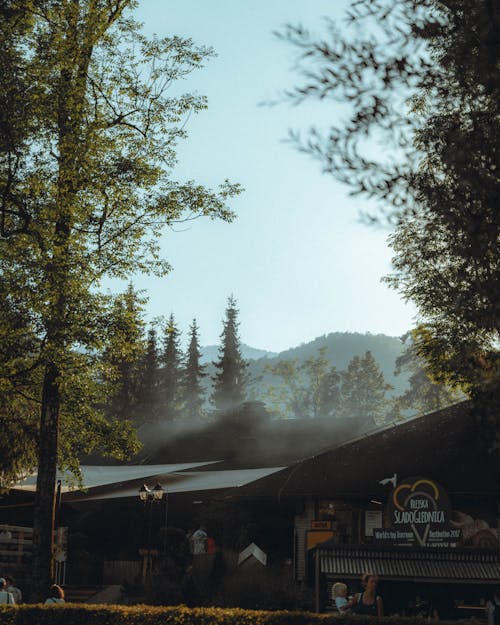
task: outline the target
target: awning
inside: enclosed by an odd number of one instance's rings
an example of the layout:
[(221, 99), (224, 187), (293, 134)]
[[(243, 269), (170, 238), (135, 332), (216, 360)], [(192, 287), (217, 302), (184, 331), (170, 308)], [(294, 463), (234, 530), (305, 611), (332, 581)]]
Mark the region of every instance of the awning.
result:
[(318, 558), (319, 572), (341, 578), (358, 578), (365, 572), (373, 572), (384, 580), (391, 581), (412, 581), (429, 582), (498, 584), (500, 579), (500, 551), (444, 549), (387, 548), (334, 546), (327, 547), (319, 545), (316, 552)]

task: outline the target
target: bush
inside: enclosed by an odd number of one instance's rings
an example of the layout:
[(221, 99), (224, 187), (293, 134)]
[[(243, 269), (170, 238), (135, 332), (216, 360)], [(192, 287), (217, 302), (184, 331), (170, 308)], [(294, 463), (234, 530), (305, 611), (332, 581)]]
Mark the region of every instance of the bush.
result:
[[(237, 609), (205, 608), (188, 608), (184, 606), (168, 607), (156, 607), (143, 605), (130, 607), (67, 604), (63, 605), (22, 605), (13, 607), (0, 605), (0, 625), (396, 625), (400, 623), (406, 625), (429, 625), (426, 620), (416, 618), (388, 617), (383, 618), (339, 615), (329, 615), (306, 612), (279, 611), (273, 612)], [(472, 620), (466, 621), (454, 621), (453, 625), (472, 625)]]

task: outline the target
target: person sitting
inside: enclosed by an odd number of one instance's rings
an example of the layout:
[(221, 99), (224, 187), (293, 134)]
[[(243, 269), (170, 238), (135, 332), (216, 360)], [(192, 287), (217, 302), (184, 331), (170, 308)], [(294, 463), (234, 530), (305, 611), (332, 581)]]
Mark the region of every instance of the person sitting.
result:
[(6, 574), (5, 579), (7, 583), (6, 592), (10, 592), (13, 596), (16, 604), (22, 603), (22, 593), (20, 589), (14, 585), (14, 579)]
[(346, 584), (340, 582), (336, 582), (332, 587), (332, 598), (336, 607), (339, 612), (344, 612), (349, 610), (348, 602), (347, 597), (348, 588)]
[(57, 585), (58, 584), (54, 584), (50, 587), (49, 596), (45, 601), (45, 604), (53, 604), (51, 603), (60, 604), (65, 603), (65, 596), (64, 591), (61, 586)]
[(5, 604), (14, 605), (15, 601), (14, 597), (11, 593), (6, 591), (6, 587), (7, 583), (4, 577), (0, 577), (0, 604)]

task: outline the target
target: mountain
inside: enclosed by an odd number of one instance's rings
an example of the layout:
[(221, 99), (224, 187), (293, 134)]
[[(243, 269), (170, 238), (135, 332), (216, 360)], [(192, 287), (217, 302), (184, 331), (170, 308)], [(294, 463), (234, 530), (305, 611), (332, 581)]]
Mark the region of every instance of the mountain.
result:
[[(245, 360), (257, 360), (263, 358), (272, 358), (278, 356), (278, 353), (255, 348), (242, 343), (241, 346), (241, 351), (242, 355)], [(219, 356), (218, 352), (220, 347), (216, 345), (211, 345), (209, 346), (201, 347), (201, 363), (210, 363), (218, 360)]]

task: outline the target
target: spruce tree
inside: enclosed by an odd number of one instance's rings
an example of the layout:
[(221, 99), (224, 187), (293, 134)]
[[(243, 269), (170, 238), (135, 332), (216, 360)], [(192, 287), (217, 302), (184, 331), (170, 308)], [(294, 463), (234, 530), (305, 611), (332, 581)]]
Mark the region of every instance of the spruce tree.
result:
[(152, 325), (148, 332), (147, 342), (141, 368), (140, 400), (138, 413), (139, 417), (138, 423), (153, 423), (158, 422), (159, 418), (160, 402), (160, 368), (158, 348), (158, 342), (156, 329)]
[(385, 381), (382, 371), (370, 351), (367, 351), (363, 357), (354, 356), (350, 362), (346, 371), (341, 372), (341, 400), (342, 404), (341, 411), (344, 416), (351, 417), (357, 417), (365, 419), (373, 419), (377, 424), (384, 420), (390, 402), (385, 394), (393, 387)]
[(180, 415), (180, 401), (182, 377), (180, 341), (180, 334), (175, 322), (174, 315), (171, 314), (165, 328), (164, 339), (164, 348), (162, 356), (162, 366), (160, 374), (160, 391), (161, 395), (160, 412), (160, 420), (167, 421), (172, 421), (177, 419)]
[(103, 356), (103, 361), (105, 376), (106, 412), (108, 417), (122, 421), (127, 420), (136, 421), (139, 400), (140, 372), (140, 367), (144, 354), (144, 344), (143, 340), (144, 322), (142, 317), (145, 300), (139, 297), (131, 283), (126, 292), (116, 297), (113, 306), (109, 326), (109, 331), (108, 345)]
[(242, 358), (238, 333), (238, 311), (235, 298), (231, 295), (228, 299), (219, 352), (219, 360), (213, 363), (217, 371), (212, 379), (214, 383), (212, 402), (217, 410), (226, 411), (239, 405), (245, 400), (246, 372), (247, 364)]
[(196, 319), (193, 319), (190, 329), (190, 340), (186, 356), (182, 388), (182, 409), (185, 417), (194, 420), (202, 418), (204, 413), (203, 409), (204, 401), (204, 391), (201, 382), (202, 378), (206, 375), (204, 371), (205, 367), (200, 364), (201, 352), (200, 353), (198, 330)]

